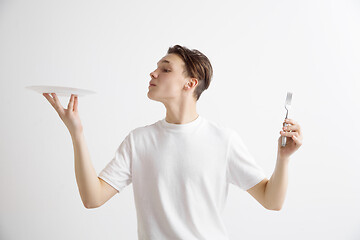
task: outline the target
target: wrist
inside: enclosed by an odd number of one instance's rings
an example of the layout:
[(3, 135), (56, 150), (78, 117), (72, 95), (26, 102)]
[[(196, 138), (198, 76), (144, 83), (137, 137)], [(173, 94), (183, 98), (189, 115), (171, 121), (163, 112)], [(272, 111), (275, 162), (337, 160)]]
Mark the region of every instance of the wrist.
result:
[(82, 137), (83, 137), (83, 132), (84, 131), (80, 130), (75, 132), (70, 132), (71, 138), (74, 140), (78, 139)]
[(290, 160), (290, 158), (288, 157), (284, 157), (278, 156), (277, 161), (277, 162), (282, 163), (288, 164)]

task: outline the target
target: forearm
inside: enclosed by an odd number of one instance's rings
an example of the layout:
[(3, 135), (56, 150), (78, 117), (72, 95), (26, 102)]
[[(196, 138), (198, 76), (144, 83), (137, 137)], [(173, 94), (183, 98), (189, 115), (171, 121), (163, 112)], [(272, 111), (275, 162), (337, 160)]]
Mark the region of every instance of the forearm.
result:
[(288, 170), (289, 158), (285, 159), (282, 159), (278, 157), (277, 160), (274, 172), (273, 173), (266, 186), (265, 191), (265, 202), (269, 209), (277, 210), (281, 209), (285, 199), (288, 183)]
[(98, 196), (98, 192), (100, 188), (100, 182), (98, 178), (95, 170), (92, 164), (87, 146), (85, 140), (83, 133), (71, 135), (73, 143), (74, 150), (74, 154), (75, 162), (74, 161), (76, 179), (80, 195), (83, 203), (85, 207), (92, 207), (96, 205), (97, 198)]

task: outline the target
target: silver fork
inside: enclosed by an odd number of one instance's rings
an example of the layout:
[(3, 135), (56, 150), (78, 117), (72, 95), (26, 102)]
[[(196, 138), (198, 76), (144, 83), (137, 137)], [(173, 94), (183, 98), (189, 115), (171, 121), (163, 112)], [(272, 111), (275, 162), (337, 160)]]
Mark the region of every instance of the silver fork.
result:
[[(292, 92), (287, 92), (287, 98), (286, 96), (285, 106), (286, 110), (287, 110), (285, 119), (289, 118), (288, 117), (288, 113), (291, 108)], [(286, 136), (282, 136), (282, 146), (283, 148), (286, 144), (287, 137)], [(283, 127), (290, 125), (284, 122), (283, 126), (285, 126)]]

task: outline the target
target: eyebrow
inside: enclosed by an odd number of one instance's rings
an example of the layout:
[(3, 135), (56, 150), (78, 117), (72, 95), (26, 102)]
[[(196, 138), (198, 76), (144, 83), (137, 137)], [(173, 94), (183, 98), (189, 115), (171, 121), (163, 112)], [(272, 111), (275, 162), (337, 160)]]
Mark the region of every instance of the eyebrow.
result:
[[(170, 64), (171, 63), (167, 60), (162, 60), (161, 63), (166, 63)], [(159, 63), (158, 61), (157, 66)]]

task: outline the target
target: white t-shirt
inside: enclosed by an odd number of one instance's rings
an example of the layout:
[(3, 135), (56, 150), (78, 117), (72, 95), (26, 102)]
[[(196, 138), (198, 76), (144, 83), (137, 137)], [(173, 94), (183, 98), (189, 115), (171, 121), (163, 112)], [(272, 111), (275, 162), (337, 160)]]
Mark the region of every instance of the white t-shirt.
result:
[(114, 157), (99, 174), (98, 176), (120, 192), (123, 188), (132, 183), (137, 216), (137, 222), (138, 240), (228, 240), (228, 234), (221, 216), (226, 201), (229, 183), (235, 184), (245, 191), (257, 184), (266, 177), (263, 171), (257, 164), (245, 145), (242, 139), (236, 131), (204, 118), (199, 115), (194, 121), (184, 124), (175, 124), (166, 122), (165, 118), (149, 125), (132, 130), (125, 138), (118, 148)]

